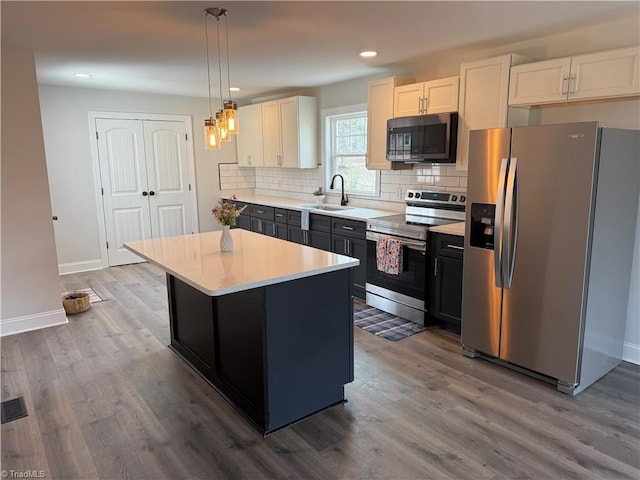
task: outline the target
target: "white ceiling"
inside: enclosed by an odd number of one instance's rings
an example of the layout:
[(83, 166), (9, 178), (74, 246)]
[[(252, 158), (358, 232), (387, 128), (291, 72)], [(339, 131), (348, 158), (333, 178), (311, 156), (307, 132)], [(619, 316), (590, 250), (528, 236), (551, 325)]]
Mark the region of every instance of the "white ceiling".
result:
[[(438, 52), (482, 46), (486, 48), (581, 27), (638, 13), (639, 2), (588, 1), (584, 2), (528, 2), (328, 1), (317, 2), (301, 1), (269, 2), (230, 1), (70, 2), (1, 1), (2, 46), (35, 51), (39, 83), (207, 97), (204, 8), (223, 7), (229, 10), (228, 18), (232, 84), (243, 89), (233, 97), (242, 99), (302, 88), (313, 87), (376, 74), (390, 67), (397, 68)], [(208, 17), (212, 55), (216, 50), (215, 18)], [(379, 51), (378, 58), (364, 61), (356, 54), (363, 49)], [(214, 56), (213, 71), (213, 95), (218, 96), (218, 72)], [(73, 77), (74, 72), (90, 72), (93, 78), (83, 80)], [(226, 87), (226, 72), (223, 68), (224, 83)]]

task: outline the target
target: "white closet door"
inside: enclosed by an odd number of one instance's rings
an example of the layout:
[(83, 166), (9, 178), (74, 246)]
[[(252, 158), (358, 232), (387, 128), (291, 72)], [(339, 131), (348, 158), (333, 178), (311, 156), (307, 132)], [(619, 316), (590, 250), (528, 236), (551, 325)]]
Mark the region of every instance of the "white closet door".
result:
[(186, 130), (184, 122), (168, 121), (151, 121), (145, 120), (143, 123), (149, 193), (148, 199), (150, 208), (151, 230), (153, 238), (188, 234), (193, 233), (189, 183), (188, 158), (186, 140)]
[(96, 126), (98, 137), (98, 152), (103, 193), (103, 199), (106, 233), (108, 245), (108, 261), (111, 266), (140, 262), (144, 260), (122, 247), (124, 242), (151, 238), (151, 223), (149, 210), (148, 189), (142, 121), (137, 120), (105, 119), (96, 119)]

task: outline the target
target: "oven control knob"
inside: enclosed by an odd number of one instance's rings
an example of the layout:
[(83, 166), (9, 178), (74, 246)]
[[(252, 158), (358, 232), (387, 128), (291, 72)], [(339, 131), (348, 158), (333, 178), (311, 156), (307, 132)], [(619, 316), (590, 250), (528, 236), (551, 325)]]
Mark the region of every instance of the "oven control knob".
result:
[(452, 195), (451, 199), (453, 202), (457, 201), (457, 197), (458, 198), (456, 195)]
[(413, 198), (414, 194), (413, 192), (409, 191), (407, 195), (408, 198)]
[(464, 196), (460, 196), (460, 202), (464, 202), (463, 203), (466, 201), (466, 197)]

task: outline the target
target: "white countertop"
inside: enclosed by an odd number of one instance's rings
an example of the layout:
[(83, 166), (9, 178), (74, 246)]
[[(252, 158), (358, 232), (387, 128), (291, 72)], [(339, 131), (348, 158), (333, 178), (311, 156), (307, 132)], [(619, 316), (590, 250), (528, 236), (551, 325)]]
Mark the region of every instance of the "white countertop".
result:
[[(236, 193), (237, 201), (259, 204), (279, 208), (284, 208), (294, 210), (300, 210), (304, 207), (309, 206), (315, 206), (315, 201), (311, 200), (307, 201), (299, 199), (292, 199), (280, 197), (269, 196), (251, 193)], [(402, 212), (359, 207), (352, 207), (347, 204), (346, 209), (331, 211), (317, 209), (311, 211), (314, 213), (356, 220), (365, 220), (372, 218), (385, 216), (396, 215)], [(232, 194), (226, 194), (222, 193), (222, 198), (230, 198)], [(325, 203), (322, 205), (333, 206), (337, 206), (332, 204)]]
[(456, 222), (458, 223), (453, 223), (445, 225), (433, 227), (429, 229), (431, 232), (447, 234), (461, 236), (465, 236), (465, 222)]
[(189, 235), (128, 242), (124, 244), (126, 248), (207, 295), (218, 296), (268, 285), (358, 266), (359, 260), (345, 256), (239, 229), (232, 229), (230, 233), (233, 239), (234, 247), (233, 252), (221, 252), (219, 246), (221, 231)]

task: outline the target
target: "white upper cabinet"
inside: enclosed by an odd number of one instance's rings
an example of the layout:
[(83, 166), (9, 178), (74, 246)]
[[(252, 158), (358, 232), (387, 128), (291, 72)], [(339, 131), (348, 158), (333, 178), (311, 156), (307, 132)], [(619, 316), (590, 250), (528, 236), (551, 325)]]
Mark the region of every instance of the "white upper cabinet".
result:
[(394, 117), (410, 116), (424, 114), (433, 114), (458, 111), (459, 81), (459, 77), (452, 77), (400, 86), (394, 88)]
[(367, 147), (366, 168), (370, 170), (391, 170), (391, 164), (386, 158), (387, 125), (387, 121), (394, 117), (394, 90), (401, 81), (398, 77), (390, 77), (368, 82), (367, 103), (368, 116), (367, 123)]
[(240, 129), (237, 135), (237, 144), (238, 166), (264, 166), (264, 161), (262, 123), (262, 104), (252, 104), (238, 108), (238, 118)]
[(561, 102), (640, 95), (639, 64), (640, 49), (636, 47), (628, 48), (537, 62), (515, 66), (511, 70), (511, 87), (509, 95), (509, 106), (522, 106)]
[(317, 164), (318, 113), (317, 102), (314, 97), (298, 96), (262, 103), (262, 136), (264, 156), (264, 166), (295, 168), (315, 168)]
[[(461, 64), (458, 131), (457, 144), (457, 168), (466, 170), (468, 159), (469, 131), (475, 129), (502, 128), (513, 125), (509, 121), (508, 99), (510, 70), (513, 65), (527, 61), (526, 57), (513, 54), (508, 54), (502, 56)], [(523, 118), (522, 123), (527, 123)]]

